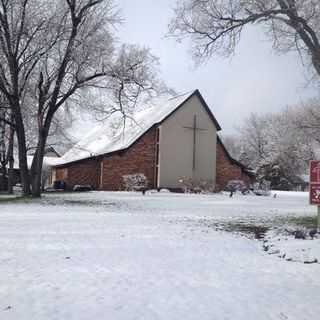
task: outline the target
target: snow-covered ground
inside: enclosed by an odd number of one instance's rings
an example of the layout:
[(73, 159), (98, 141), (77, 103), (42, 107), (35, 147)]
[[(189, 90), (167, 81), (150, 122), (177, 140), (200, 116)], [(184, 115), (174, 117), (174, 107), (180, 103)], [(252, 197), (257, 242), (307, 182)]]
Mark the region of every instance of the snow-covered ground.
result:
[(238, 319), (300, 319), (318, 319), (320, 312), (319, 296), (320, 288), (320, 265), (291, 262), (263, 252), (261, 242), (211, 228), (204, 221), (220, 221), (243, 219), (267, 220), (279, 216), (299, 216), (315, 214), (316, 209), (308, 205), (307, 193), (278, 193), (277, 197), (236, 196), (231, 199), (226, 195), (183, 195), (160, 193), (150, 193), (144, 197), (135, 193), (120, 193), (94, 192), (81, 194), (52, 194), (35, 203), (24, 201), (8, 203), (0, 202), (0, 319), (28, 319), (37, 320), (66, 319), (70, 320), (95, 319), (197, 319), (201, 320)]
[(271, 230), (266, 234), (263, 245), (265, 251), (266, 251), (270, 254), (274, 254), (283, 259), (289, 261), (305, 263), (307, 264), (312, 263), (320, 263), (320, 239), (297, 239), (289, 233), (282, 230)]

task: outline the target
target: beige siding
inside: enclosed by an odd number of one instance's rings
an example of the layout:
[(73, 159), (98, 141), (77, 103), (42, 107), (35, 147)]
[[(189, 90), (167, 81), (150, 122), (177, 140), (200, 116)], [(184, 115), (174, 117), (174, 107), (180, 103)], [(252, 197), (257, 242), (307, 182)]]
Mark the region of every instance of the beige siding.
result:
[[(179, 109), (162, 124), (160, 128), (160, 145), (159, 162), (158, 183), (159, 187), (167, 187), (174, 188), (181, 187), (178, 180), (183, 177), (209, 181), (215, 184), (216, 174), (216, 128), (210, 117), (197, 96), (193, 96)], [(193, 173), (193, 131), (184, 127), (192, 127), (195, 114), (197, 117), (197, 126), (207, 131), (197, 132), (196, 137), (196, 168)]]

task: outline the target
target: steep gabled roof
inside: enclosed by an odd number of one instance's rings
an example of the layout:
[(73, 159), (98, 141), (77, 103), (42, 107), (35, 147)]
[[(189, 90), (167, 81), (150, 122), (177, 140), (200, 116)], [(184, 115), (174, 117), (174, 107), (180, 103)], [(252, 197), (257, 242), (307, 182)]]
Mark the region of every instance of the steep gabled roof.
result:
[(221, 146), (222, 147), (224, 152), (226, 156), (232, 164), (233, 164), (241, 168), (241, 170), (247, 174), (252, 177), (255, 177), (255, 173), (249, 168), (237, 160), (232, 157), (226, 148), (223, 142), (219, 136), (218, 134), (217, 137), (217, 141)]
[(134, 117), (134, 121), (131, 125), (124, 128), (121, 128), (111, 137), (109, 127), (105, 125), (95, 129), (87, 135), (73, 147), (62, 157), (52, 161), (52, 166), (60, 166), (86, 159), (125, 150), (129, 148), (142, 136), (150, 129), (154, 126), (162, 123), (169, 117), (186, 103), (190, 99), (194, 96), (198, 97), (218, 131), (222, 129), (221, 128), (199, 91), (200, 90), (195, 90), (194, 92), (172, 97), (167, 96), (158, 98), (153, 101), (152, 106), (137, 113)]

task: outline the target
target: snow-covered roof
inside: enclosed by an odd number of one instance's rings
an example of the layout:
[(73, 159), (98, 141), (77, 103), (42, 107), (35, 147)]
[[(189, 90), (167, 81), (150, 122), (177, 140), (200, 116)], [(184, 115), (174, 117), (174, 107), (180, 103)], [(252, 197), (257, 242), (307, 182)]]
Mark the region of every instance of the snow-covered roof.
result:
[[(128, 148), (139, 138), (153, 126), (161, 122), (184, 103), (188, 99), (196, 93), (202, 100), (202, 98), (198, 90), (177, 96), (168, 96), (168, 95), (157, 97), (147, 104), (150, 106), (134, 114), (130, 123), (124, 127), (122, 126), (111, 135), (110, 132), (110, 125), (104, 124), (94, 129), (85, 136), (61, 158), (54, 159), (51, 163), (52, 166), (57, 166), (101, 155), (123, 150)], [(209, 112), (215, 122), (217, 129), (221, 129), (219, 125), (209, 109)]]
[[(44, 169), (48, 167), (52, 166), (56, 163), (59, 158), (55, 157), (51, 157), (45, 156), (43, 160), (43, 167)], [(15, 169), (19, 169), (19, 162), (18, 155), (14, 156), (14, 164), (13, 168)], [(28, 155), (27, 158), (28, 167), (30, 170), (32, 163), (33, 159), (33, 155)]]

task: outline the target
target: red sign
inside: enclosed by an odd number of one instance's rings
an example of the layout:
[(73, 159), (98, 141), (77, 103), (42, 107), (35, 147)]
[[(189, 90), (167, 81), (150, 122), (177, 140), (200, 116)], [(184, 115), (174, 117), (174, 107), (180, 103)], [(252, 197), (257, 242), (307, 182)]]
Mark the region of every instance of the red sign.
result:
[(310, 199), (310, 204), (316, 205), (320, 205), (320, 161), (316, 161), (312, 160), (314, 161), (310, 161), (310, 185), (309, 189)]
[(314, 184), (316, 183), (312, 184), (311, 184), (309, 188), (310, 198), (310, 204), (315, 205), (319, 205), (320, 207), (320, 183)]
[(320, 161), (316, 161), (312, 160), (314, 161), (310, 161), (310, 183), (320, 183)]

